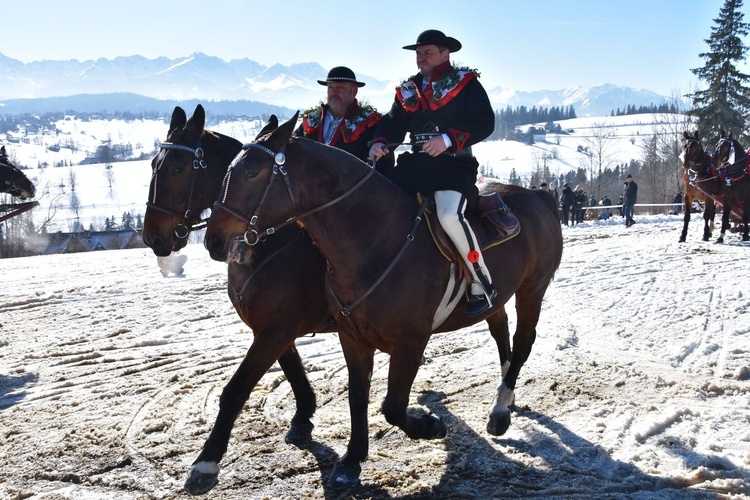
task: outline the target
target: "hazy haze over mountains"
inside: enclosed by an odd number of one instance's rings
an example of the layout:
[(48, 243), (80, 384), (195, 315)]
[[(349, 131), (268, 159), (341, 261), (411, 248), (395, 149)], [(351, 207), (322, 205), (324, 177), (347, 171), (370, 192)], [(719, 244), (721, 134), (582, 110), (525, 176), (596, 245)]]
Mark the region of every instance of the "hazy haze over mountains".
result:
[[(287, 66), (277, 64), (267, 67), (249, 59), (224, 60), (198, 52), (176, 60), (164, 57), (149, 59), (139, 56), (119, 57), (112, 59), (22, 62), (0, 54), (0, 110), (8, 100), (44, 98), (82, 94), (131, 93), (162, 100), (183, 100), (198, 99), (210, 101), (233, 100), (250, 100), (296, 109), (305, 109), (324, 99), (324, 93), (317, 81), (325, 79), (328, 69), (315, 62), (300, 63)], [(517, 91), (503, 88), (487, 81), (483, 81), (495, 108), (523, 106), (532, 107), (573, 106), (579, 116), (604, 116), (619, 108), (624, 109), (627, 105), (646, 106), (671, 100), (648, 90), (604, 84), (589, 88), (575, 86), (557, 90)], [(359, 73), (358, 79), (368, 84), (359, 95), (384, 112), (391, 106), (394, 88), (400, 80), (381, 80)], [(554, 74), (542, 86), (554, 86)], [(23, 109), (22, 103), (14, 102), (14, 110)]]

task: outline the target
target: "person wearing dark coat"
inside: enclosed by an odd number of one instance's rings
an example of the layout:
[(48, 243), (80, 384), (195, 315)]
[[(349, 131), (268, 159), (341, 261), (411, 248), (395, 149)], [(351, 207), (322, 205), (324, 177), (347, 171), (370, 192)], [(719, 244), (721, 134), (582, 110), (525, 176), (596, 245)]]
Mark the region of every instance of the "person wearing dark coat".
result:
[(560, 198), (561, 202), (561, 209), (562, 215), (561, 219), (564, 224), (568, 227), (571, 213), (575, 200), (574, 194), (570, 187), (569, 183), (565, 182), (563, 185), (561, 196)]
[[(330, 69), (326, 80), (318, 80), (319, 84), (327, 87), (327, 101), (302, 113), (302, 122), (294, 134), (346, 151), (367, 163), (369, 157), (370, 142), (374, 135), (375, 128), (382, 116), (371, 105), (359, 102), (356, 97), (359, 88), (365, 86), (365, 82), (359, 82), (351, 69), (341, 66)], [(377, 162), (376, 170), (385, 176), (393, 166), (394, 162), (392, 156)]]
[(628, 175), (624, 184), (623, 199), (623, 213), (625, 217), (626, 228), (632, 226), (635, 222), (633, 218), (634, 206), (637, 201), (637, 195), (638, 185), (633, 180), (632, 175)]
[(584, 189), (577, 185), (574, 190), (574, 202), (572, 218), (572, 223), (579, 224), (583, 222), (584, 209), (587, 203), (588, 197), (586, 194)]
[(402, 142), (407, 132), (411, 134), (412, 151), (401, 154), (388, 177), (407, 192), (433, 193), (439, 221), (466, 262), (473, 279), (468, 292), (467, 316), (479, 315), (492, 306), (496, 293), (475, 235), (464, 217), (464, 210), (474, 208), (478, 195), (476, 184), (478, 162), (471, 152), (471, 146), (485, 139), (493, 132), (495, 115), (487, 94), (480, 82), (477, 70), (451, 65), (450, 55), (463, 47), (459, 41), (437, 30), (431, 29), (420, 34), (415, 44), (402, 47), (407, 50), (415, 50), (418, 73), (397, 86), (395, 99), (390, 111), (383, 117), (378, 125), (369, 156), (378, 159), (388, 154), (385, 144)]

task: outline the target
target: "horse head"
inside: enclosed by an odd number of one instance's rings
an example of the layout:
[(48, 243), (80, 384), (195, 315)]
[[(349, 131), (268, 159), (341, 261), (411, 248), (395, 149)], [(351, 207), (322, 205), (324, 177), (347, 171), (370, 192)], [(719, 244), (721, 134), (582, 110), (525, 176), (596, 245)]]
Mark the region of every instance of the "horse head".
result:
[(20, 168), (13, 164), (8, 157), (5, 146), (0, 147), (0, 192), (7, 193), (22, 200), (35, 197), (36, 189), (34, 185), (20, 169)]
[(173, 112), (166, 141), (152, 160), (152, 176), (143, 228), (143, 241), (159, 256), (167, 256), (173, 251), (178, 251), (186, 245), (188, 235), (200, 221), (201, 213), (210, 207), (217, 194), (222, 179), (232, 158), (240, 150), (241, 142), (205, 129), (205, 111), (199, 103), (189, 121), (182, 107), (175, 107)]
[[(298, 117), (298, 113), (279, 127), (277, 118), (273, 116), (254, 142), (245, 144), (230, 166), (222, 184), (220, 194), (208, 223), (205, 238), (205, 245), (214, 260), (244, 262), (240, 249), (247, 250), (259, 241), (277, 230), (272, 224), (285, 221), (290, 222), (295, 210), (295, 199), (286, 170), (289, 164), (297, 164), (303, 160), (287, 153), (287, 148)], [(265, 225), (269, 226), (265, 229), (259, 229)], [(281, 192), (281, 196), (274, 195)]]
[(707, 157), (697, 130), (692, 136), (686, 130), (683, 134), (684, 141), (682, 154), (680, 156), (683, 166), (686, 171), (689, 170), (695, 173), (703, 173), (708, 168), (709, 164), (706, 160)]
[(713, 158), (714, 164), (717, 169), (722, 169), (725, 173), (730, 175), (745, 169), (748, 156), (744, 149), (736, 138), (734, 138), (731, 132), (727, 135), (723, 128), (720, 133), (720, 137), (715, 147)]

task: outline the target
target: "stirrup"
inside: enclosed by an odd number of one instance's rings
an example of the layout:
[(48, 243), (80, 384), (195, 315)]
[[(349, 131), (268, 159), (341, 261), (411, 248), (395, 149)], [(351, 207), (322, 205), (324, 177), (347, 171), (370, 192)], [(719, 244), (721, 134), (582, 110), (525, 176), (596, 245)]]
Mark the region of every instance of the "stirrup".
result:
[(490, 284), (487, 288), (484, 287), (484, 293), (479, 295), (475, 295), (469, 292), (468, 291), (468, 296), (466, 310), (467, 317), (472, 317), (481, 314), (492, 307), (492, 302), (497, 296), (497, 292), (494, 286)]

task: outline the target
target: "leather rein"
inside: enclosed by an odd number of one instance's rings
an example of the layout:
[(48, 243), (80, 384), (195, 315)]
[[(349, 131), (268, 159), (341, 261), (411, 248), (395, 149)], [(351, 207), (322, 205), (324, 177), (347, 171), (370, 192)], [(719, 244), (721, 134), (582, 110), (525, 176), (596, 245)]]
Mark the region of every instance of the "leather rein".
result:
[[(331, 206), (337, 203), (350, 195), (365, 183), (375, 172), (374, 167), (362, 178), (344, 193), (318, 207), (296, 216), (296, 203), (287, 171), (284, 166), (286, 159), (284, 152), (286, 148), (286, 143), (282, 146), (279, 152), (275, 152), (257, 143), (243, 144), (243, 150), (254, 149), (262, 152), (272, 158), (274, 162), (270, 176), (260, 200), (252, 215), (248, 218), (239, 210), (229, 206), (226, 202), (233, 166), (228, 170), (224, 185), (224, 191), (220, 199), (214, 203), (214, 208), (223, 210), (245, 223), (247, 227), (242, 239), (248, 246), (253, 246), (266, 237), (273, 234), (278, 230), (299, 220)], [(280, 174), (282, 178), (291, 204), (291, 213), (288, 219), (277, 226), (270, 226), (260, 231), (257, 227), (262, 207), (275, 181)]]
[(182, 222), (175, 227), (174, 234), (176, 238), (181, 239), (186, 238), (191, 230), (197, 230), (206, 227), (208, 219), (206, 218), (201, 219), (200, 214), (196, 215), (191, 214), (197, 174), (195, 176), (195, 170), (202, 170), (207, 177), (208, 166), (204, 160), (204, 150), (200, 147), (200, 138), (197, 147), (193, 148), (186, 146), (169, 142), (165, 142), (161, 144), (160, 151), (165, 150), (180, 150), (185, 151), (194, 155), (194, 159), (192, 163), (193, 174), (191, 180), (191, 186), (186, 211), (180, 212), (171, 208), (158, 204), (156, 199), (157, 191), (158, 172), (166, 158), (166, 153), (157, 165), (153, 168), (151, 186), (154, 197), (145, 204), (149, 207), (170, 215), (181, 218)]

